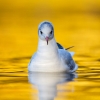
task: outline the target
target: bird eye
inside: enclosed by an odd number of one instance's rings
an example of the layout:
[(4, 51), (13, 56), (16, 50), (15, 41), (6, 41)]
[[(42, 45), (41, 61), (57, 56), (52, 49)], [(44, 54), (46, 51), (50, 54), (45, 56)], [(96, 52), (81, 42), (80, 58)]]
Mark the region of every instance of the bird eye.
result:
[(52, 31), (49, 33), (52, 34)]
[(44, 34), (42, 33), (44, 32), (40, 31), (41, 34)]

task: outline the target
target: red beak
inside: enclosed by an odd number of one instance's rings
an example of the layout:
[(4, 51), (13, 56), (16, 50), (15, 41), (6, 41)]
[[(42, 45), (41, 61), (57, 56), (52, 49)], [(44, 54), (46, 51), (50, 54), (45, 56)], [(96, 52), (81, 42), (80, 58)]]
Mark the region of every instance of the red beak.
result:
[(44, 38), (46, 39), (47, 43), (48, 46), (48, 43), (49, 37)]

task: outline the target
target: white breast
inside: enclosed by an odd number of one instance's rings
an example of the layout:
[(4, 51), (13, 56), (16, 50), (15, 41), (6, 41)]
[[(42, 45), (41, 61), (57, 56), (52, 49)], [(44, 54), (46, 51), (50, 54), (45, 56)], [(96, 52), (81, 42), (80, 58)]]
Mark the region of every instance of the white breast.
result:
[(68, 69), (64, 64), (59, 54), (57, 45), (55, 41), (55, 39), (50, 40), (48, 43), (48, 45), (45, 43), (47, 42), (40, 39), (39, 41), (38, 48), (38, 49), (35, 55), (33, 56), (31, 61), (29, 65), (29, 71), (44, 72), (58, 72), (65, 71), (67, 69), (68, 71)]

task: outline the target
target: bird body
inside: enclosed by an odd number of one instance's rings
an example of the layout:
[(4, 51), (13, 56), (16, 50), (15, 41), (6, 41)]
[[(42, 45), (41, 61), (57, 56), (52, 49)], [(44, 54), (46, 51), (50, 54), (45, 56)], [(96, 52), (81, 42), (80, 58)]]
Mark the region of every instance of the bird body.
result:
[[(44, 29), (44, 33), (46, 36), (44, 38), (45, 38), (44, 40), (43, 38), (41, 35), (44, 35), (43, 34), (43, 32), (40, 36), (40, 33), (39, 35), (39, 39), (37, 52), (33, 55), (29, 64), (28, 69), (29, 71), (36, 72), (67, 72), (65, 71), (69, 72), (72, 72), (76, 70), (77, 68), (77, 66), (73, 60), (71, 55), (68, 51), (64, 49), (60, 49), (57, 44), (54, 37), (54, 34), (52, 33), (53, 35), (52, 38), (49, 39), (50, 35), (49, 37), (48, 34), (50, 33), (53, 28), (50, 28), (52, 27), (47, 24), (51, 24), (50, 25), (52, 24), (48, 22), (44, 24), (44, 26), (41, 27)], [(41, 26), (42, 25), (43, 25), (44, 21), (40, 26), (39, 29)], [(46, 40), (46, 39), (47, 36), (48, 40)], [(40, 32), (41, 30), (43, 31), (41, 28)], [(46, 45), (46, 41), (47, 41), (47, 43)], [(48, 32), (49, 29), (49, 33)]]

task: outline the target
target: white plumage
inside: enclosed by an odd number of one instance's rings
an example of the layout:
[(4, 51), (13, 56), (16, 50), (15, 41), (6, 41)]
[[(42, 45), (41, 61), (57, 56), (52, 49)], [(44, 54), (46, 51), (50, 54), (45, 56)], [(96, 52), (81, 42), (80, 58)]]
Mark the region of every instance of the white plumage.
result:
[(46, 22), (42, 22), (39, 26), (38, 32), (39, 38), (38, 47), (37, 51), (32, 57), (28, 67), (28, 70), (34, 72), (67, 72), (65, 71), (70, 72), (74, 72), (78, 67), (75, 63), (73, 59), (72, 60), (72, 56), (71, 53), (64, 49), (59, 47), (59, 44), (58, 46), (54, 38), (54, 30), (52, 24), (50, 22), (44, 21)]

